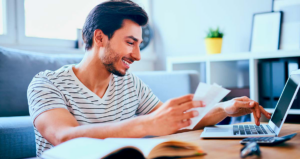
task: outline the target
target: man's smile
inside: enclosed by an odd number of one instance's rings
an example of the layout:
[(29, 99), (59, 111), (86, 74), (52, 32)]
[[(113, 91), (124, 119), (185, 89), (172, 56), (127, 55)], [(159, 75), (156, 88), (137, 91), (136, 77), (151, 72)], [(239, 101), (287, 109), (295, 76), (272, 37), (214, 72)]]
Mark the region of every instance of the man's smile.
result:
[(130, 64), (134, 63), (132, 62), (134, 61), (126, 58), (122, 58), (122, 61), (126, 68), (129, 69), (130, 68)]

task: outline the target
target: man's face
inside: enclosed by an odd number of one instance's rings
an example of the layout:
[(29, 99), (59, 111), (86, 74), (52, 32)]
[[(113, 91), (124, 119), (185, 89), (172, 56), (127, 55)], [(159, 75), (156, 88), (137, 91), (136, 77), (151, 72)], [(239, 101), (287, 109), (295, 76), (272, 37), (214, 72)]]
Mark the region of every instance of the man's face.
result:
[(107, 42), (104, 50), (100, 52), (100, 58), (103, 64), (108, 71), (116, 75), (120, 76), (124, 76), (132, 63), (135, 61), (139, 61), (141, 57), (140, 56), (140, 50), (139, 46), (142, 41), (142, 31), (141, 26), (140, 26), (136, 23), (130, 20), (124, 20), (123, 22), (123, 26), (119, 29), (115, 31), (111, 39)]

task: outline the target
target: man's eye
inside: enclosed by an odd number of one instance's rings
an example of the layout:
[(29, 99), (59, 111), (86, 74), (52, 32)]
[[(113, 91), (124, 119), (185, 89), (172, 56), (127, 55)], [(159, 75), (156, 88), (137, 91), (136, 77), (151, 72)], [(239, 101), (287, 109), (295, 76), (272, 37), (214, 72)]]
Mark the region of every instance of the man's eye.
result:
[(130, 42), (126, 42), (130, 45), (132, 45), (134, 44)]

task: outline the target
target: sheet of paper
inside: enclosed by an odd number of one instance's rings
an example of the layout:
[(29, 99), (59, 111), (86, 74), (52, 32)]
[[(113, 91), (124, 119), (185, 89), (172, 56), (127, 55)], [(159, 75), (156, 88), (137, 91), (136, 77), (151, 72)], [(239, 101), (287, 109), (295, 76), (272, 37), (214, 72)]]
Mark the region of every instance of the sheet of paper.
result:
[(197, 110), (199, 113), (199, 115), (198, 116), (191, 119), (192, 123), (190, 126), (183, 128), (184, 129), (193, 129), (209, 111), (215, 107), (217, 103), (221, 101), (230, 91), (216, 84), (211, 85), (203, 83), (200, 83), (194, 95), (193, 101), (203, 101), (206, 105), (205, 107), (197, 108), (190, 109), (189, 111), (193, 110)]

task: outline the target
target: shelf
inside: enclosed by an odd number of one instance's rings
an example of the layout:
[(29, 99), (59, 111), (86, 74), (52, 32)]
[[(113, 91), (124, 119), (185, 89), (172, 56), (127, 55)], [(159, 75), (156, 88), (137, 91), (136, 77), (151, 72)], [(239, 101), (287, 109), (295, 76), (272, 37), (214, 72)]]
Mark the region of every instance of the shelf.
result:
[[(288, 114), (292, 114), (299, 115), (300, 113), (300, 109), (290, 109), (288, 113)], [(271, 113), (274, 113), (274, 109), (268, 108), (265, 109), (265, 110)]]
[(271, 52), (265, 52), (261, 53), (257, 52), (247, 52), (233, 53), (229, 54), (224, 53), (212, 55), (207, 55), (207, 54), (196, 56), (168, 57), (167, 59), (167, 63), (171, 62), (172, 63), (193, 63), (197, 62), (216, 61), (234, 61), (241, 60), (260, 59), (275, 58), (292, 57), (296, 57), (300, 56), (300, 50), (289, 51), (277, 50), (279, 51)]
[[(205, 82), (209, 84), (216, 83), (226, 88), (238, 87), (237, 88), (249, 87), (249, 95), (252, 100), (259, 101), (259, 63), (267, 59), (278, 59), (296, 57), (296, 59), (300, 59), (300, 50), (293, 50), (289, 51), (283, 50), (277, 50), (279, 51), (267, 52), (241, 52), (233, 54), (234, 53), (224, 53), (212, 55), (203, 54), (199, 54), (195, 56), (187, 56), (167, 57), (166, 65), (167, 71), (188, 70), (195, 70), (199, 72), (199, 78), (201, 82)], [(288, 114), (300, 115), (300, 109), (291, 109)], [(273, 114), (274, 109), (265, 109)], [(252, 115), (251, 116), (251, 121), (255, 121)]]
[(252, 54), (256, 54), (251, 57), (254, 59), (263, 59), (278, 58), (296, 57), (299, 57), (300, 55), (300, 50), (288, 51), (279, 50), (275, 52), (259, 53), (254, 53)]

